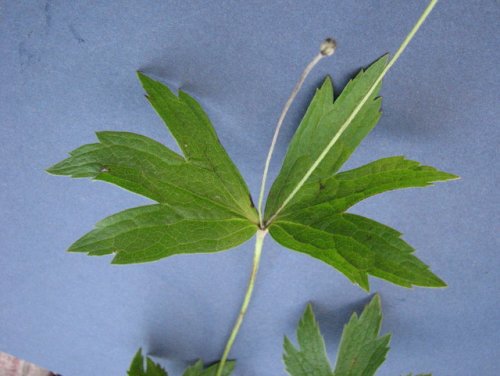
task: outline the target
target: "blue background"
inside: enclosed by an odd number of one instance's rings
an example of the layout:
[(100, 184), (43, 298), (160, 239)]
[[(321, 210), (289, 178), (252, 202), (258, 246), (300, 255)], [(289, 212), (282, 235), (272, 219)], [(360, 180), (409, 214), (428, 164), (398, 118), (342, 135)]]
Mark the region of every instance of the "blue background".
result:
[[(138, 68), (194, 95), (207, 110), (222, 141), (256, 195), (265, 156), (279, 112), (299, 74), (325, 36), (336, 36), (339, 46), (335, 57), (322, 61), (306, 83), (285, 124), (271, 169), (274, 177), (291, 136), (315, 89), (327, 73), (332, 75), (338, 92), (352, 74), (387, 51), (395, 51), (426, 5), (424, 1), (203, 1), (6, 1), (0, 7), (0, 124), (1, 130), (0, 349), (68, 376), (124, 375), (133, 354), (140, 345), (178, 375), (187, 363), (199, 357), (211, 362), (219, 358), (238, 309), (250, 269), (253, 243), (219, 254), (175, 257), (144, 265), (111, 266), (108, 259), (65, 253), (66, 248), (105, 216), (147, 201), (108, 184), (50, 176), (43, 171), (81, 144), (95, 142), (95, 130), (124, 130), (144, 134), (176, 147), (163, 124), (146, 101), (134, 73)], [(392, 349), (379, 375), (399, 375), (412, 371), (454, 376), (497, 375), (500, 356), (498, 207), (499, 83), (499, 1), (442, 1), (387, 78), (382, 91), (384, 114), (378, 126), (353, 156), (346, 168), (387, 156), (402, 155), (462, 176), (461, 180), (426, 188), (393, 192), (369, 199), (352, 210), (400, 229), (422, 259), (450, 285), (447, 289), (404, 289), (372, 278), (372, 289), (381, 293), (385, 317), (382, 331), (393, 332)], [(291, 335), (307, 302), (312, 301), (325, 337), (329, 355), (334, 359), (342, 327), (353, 310), (360, 310), (370, 297), (330, 267), (306, 256), (285, 250), (268, 238), (266, 242), (254, 299), (231, 356), (239, 360), (236, 376), (284, 375), (281, 358), (283, 334)]]

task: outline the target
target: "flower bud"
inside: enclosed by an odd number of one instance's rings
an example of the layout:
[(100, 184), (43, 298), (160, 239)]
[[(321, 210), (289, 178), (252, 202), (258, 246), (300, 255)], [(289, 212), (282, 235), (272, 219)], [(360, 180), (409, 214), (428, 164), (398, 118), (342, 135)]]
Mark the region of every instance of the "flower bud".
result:
[(335, 52), (336, 48), (336, 41), (332, 38), (328, 38), (321, 44), (320, 51), (323, 56), (329, 56), (333, 54)]

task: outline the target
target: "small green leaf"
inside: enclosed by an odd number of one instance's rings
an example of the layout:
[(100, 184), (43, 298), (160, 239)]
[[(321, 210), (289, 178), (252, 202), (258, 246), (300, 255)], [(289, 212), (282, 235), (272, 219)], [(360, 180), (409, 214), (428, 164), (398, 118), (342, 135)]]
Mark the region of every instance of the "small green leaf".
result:
[[(129, 376), (168, 376), (167, 372), (158, 364), (153, 362), (151, 358), (147, 357), (143, 357), (141, 349), (139, 349), (133, 359), (127, 374)], [(217, 371), (218, 363), (216, 363), (206, 368), (205, 369), (202, 361), (198, 360), (196, 363), (188, 367), (183, 374), (183, 376), (215, 376)], [(222, 376), (230, 376), (234, 369), (235, 363), (234, 361), (228, 361), (222, 373)]]
[[(382, 320), (380, 297), (376, 294), (370, 303), (366, 305), (361, 315), (353, 314), (343, 330), (334, 371), (332, 371), (326, 354), (324, 341), (310, 305), (308, 305), (298, 325), (297, 332), (297, 341), (300, 349), (295, 348), (289, 339), (285, 336), (284, 347), (284, 360), (287, 372), (292, 376), (373, 376), (377, 370), (384, 361), (389, 350), (390, 335), (379, 336)], [(420, 376), (433, 376), (429, 374), (421, 374)]]
[[(193, 365), (187, 368), (183, 375), (184, 376), (216, 376), (217, 371), (219, 363), (215, 363), (210, 366), (206, 368), (203, 367), (203, 362), (200, 360)], [(235, 361), (227, 361), (222, 372), (221, 376), (227, 376), (231, 375), (234, 369), (235, 365)]]
[[(142, 355), (142, 351), (140, 348), (135, 355), (129, 369), (127, 373), (128, 376), (168, 376), (167, 372), (158, 364), (153, 362), (149, 357), (144, 358)], [(144, 363), (146, 360), (146, 366)]]
[(380, 298), (377, 294), (365, 308), (359, 318), (355, 312), (343, 330), (334, 373), (337, 376), (369, 376), (374, 375), (376, 371), (384, 361), (389, 348), (390, 336), (389, 334), (379, 337), (381, 325), (382, 317)]
[(327, 357), (325, 348), (325, 344), (312, 310), (312, 306), (308, 305), (301, 320), (299, 322), (297, 330), (297, 341), (300, 347), (299, 349), (295, 348), (289, 339), (285, 336), (284, 343), (284, 361), (286, 365), (286, 369), (291, 376), (333, 376), (332, 370)]
[(410, 287), (414, 285), (430, 287), (444, 287), (445, 283), (432, 273), (425, 264), (412, 255), (414, 249), (400, 238), (400, 233), (389, 227), (364, 217), (347, 213), (333, 214), (328, 208), (316, 207), (308, 211), (302, 210), (296, 215), (289, 215), (282, 219), (278, 219), (270, 228), (270, 233), (274, 239), (283, 245), (299, 252), (305, 253), (332, 266), (341, 272), (353, 282), (359, 284), (364, 290), (369, 290), (368, 274), (375, 276), (405, 287)]

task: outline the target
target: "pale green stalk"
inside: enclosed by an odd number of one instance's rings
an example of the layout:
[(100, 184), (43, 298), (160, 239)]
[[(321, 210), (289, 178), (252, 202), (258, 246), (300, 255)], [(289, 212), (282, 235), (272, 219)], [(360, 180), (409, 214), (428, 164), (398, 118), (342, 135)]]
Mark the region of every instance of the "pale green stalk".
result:
[(222, 357), (219, 364), (216, 376), (221, 376), (228, 356), (234, 342), (241, 326), (249, 305), (253, 291), (256, 277), (259, 267), (263, 244), (264, 239), (267, 233), (267, 230), (262, 230), (258, 229), (256, 236), (253, 264), (251, 273), (246, 293), (238, 316), (225, 347)]
[(268, 172), (271, 160), (281, 127), (288, 111), (301, 88), (306, 78), (319, 61), (323, 58), (331, 55), (335, 52), (336, 44), (333, 39), (327, 38), (321, 46), (320, 51), (310, 62), (303, 71), (298, 81), (294, 87), (288, 99), (283, 108), (278, 120), (276, 127), (268, 153), (263, 171), (257, 208), (259, 219), (260, 228), (264, 228), (263, 217), (263, 213), (262, 209)]
[(351, 114), (338, 130), (338, 131), (326, 147), (308, 170), (304, 176), (293, 190), (269, 220), (266, 224), (266, 228), (271, 223), (293, 198), (306, 182), (314, 171), (323, 160), (331, 149), (335, 144), (354, 119), (373, 93), (378, 85), (389, 70), (398, 59), (430, 13), (439, 0), (431, 0), (417, 22), (412, 29), (388, 64), (375, 81), (368, 92), (362, 99)]

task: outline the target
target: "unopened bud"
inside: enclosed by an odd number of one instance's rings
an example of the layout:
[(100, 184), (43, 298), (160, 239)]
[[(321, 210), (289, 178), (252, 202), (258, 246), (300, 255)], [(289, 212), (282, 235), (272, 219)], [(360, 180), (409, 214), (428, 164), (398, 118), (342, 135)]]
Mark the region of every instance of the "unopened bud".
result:
[(326, 38), (322, 44), (321, 43), (320, 51), (323, 56), (329, 56), (333, 54), (335, 52), (336, 48), (336, 41), (332, 38)]

